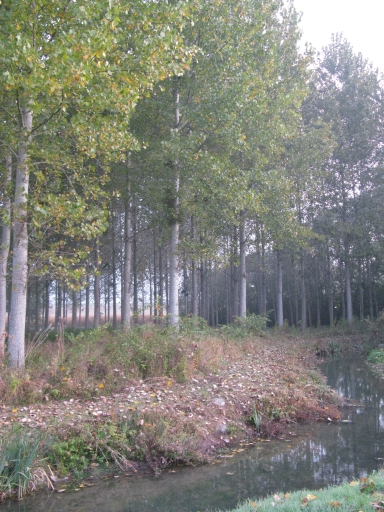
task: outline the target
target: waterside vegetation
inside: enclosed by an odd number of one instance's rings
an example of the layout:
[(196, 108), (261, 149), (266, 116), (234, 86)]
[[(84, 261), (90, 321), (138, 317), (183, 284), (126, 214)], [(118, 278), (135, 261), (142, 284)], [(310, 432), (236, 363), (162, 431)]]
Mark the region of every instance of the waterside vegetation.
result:
[[(213, 461), (222, 451), (240, 444), (289, 434), (296, 422), (312, 420), (321, 421), (340, 421), (342, 401), (339, 396), (327, 387), (322, 376), (316, 369), (316, 358), (353, 349), (361, 350), (362, 342), (375, 343), (371, 327), (354, 334), (352, 330), (324, 331), (322, 336), (309, 330), (305, 338), (296, 330), (260, 330), (258, 335), (250, 335), (246, 323), (222, 330), (209, 329), (204, 322), (195, 323), (187, 321), (178, 331), (169, 327), (139, 326), (128, 331), (114, 331), (107, 325), (92, 331), (76, 333), (69, 331), (35, 344), (27, 359), (26, 369), (22, 372), (4, 366), (0, 379), (0, 395), (3, 404), (0, 419), (1, 439), (1, 457), (0, 490), (2, 496), (21, 495), (43, 481), (59, 490), (65, 489), (71, 477), (85, 477), (92, 470), (106, 468), (132, 475), (145, 469), (159, 475), (165, 467), (176, 464), (194, 465)], [(14, 449), (15, 441), (21, 448), (22, 455), (7, 455)], [(11, 460), (22, 462), (27, 470), (20, 469)], [(253, 329), (256, 322), (251, 319), (250, 324)]]

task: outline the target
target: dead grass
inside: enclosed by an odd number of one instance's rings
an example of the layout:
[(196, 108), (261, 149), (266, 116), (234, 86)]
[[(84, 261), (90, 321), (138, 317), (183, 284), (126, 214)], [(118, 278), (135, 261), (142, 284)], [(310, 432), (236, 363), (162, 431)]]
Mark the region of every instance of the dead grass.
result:
[[(221, 450), (248, 438), (280, 436), (299, 420), (336, 421), (340, 418), (338, 397), (325, 384), (320, 374), (314, 369), (317, 340), (310, 342), (287, 333), (278, 337), (258, 337), (233, 340), (211, 331), (188, 333), (144, 326), (130, 331), (113, 333), (104, 328), (92, 332), (45, 342), (30, 353), (25, 373), (19, 374), (4, 368), (0, 378), (0, 398), (5, 405), (0, 420), (0, 430), (9, 428), (14, 422), (20, 422), (25, 428), (47, 430), (54, 439), (65, 440), (87, 433), (86, 442), (97, 451), (101, 447), (116, 466), (127, 470), (134, 459), (141, 458), (157, 473), (174, 462), (193, 464), (209, 461)], [(261, 427), (257, 430), (250, 419), (255, 410), (261, 419)]]

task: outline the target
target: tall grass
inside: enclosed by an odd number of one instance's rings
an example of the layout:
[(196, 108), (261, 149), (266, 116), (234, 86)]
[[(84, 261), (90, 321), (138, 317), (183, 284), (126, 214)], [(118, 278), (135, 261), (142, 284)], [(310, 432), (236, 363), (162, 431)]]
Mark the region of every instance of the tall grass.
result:
[(7, 496), (16, 493), (20, 499), (26, 491), (33, 480), (34, 476), (34, 470), (33, 470), (40, 453), (40, 444), (43, 436), (39, 435), (33, 438), (27, 435), (20, 426), (14, 426), (8, 434), (4, 435), (0, 440), (0, 494)]

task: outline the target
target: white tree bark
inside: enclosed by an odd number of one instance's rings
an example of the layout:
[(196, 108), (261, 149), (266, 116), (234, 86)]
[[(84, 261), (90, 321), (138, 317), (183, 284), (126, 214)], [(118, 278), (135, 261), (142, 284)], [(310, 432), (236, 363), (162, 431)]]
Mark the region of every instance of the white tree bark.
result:
[[(177, 248), (179, 240), (179, 211), (180, 207), (179, 200), (179, 189), (180, 185), (179, 168), (179, 163), (176, 159), (175, 166), (176, 175), (174, 183), (174, 209), (171, 227), (170, 250), (170, 268), (169, 291), (169, 323), (173, 326), (178, 326), (179, 322), (179, 298), (178, 294), (179, 288), (179, 257), (177, 253)], [(175, 103), (175, 129), (178, 129), (180, 120), (180, 112), (179, 108), (180, 100), (180, 94), (179, 89), (177, 86), (174, 91)]]
[(125, 248), (124, 261), (124, 286), (123, 291), (124, 295), (122, 317), (123, 315), (123, 325), (125, 329), (129, 329), (131, 321), (131, 261), (132, 249), (131, 226), (131, 218), (130, 205), (129, 200), (126, 200), (125, 207), (125, 222), (124, 226), (125, 232), (124, 234), (125, 238), (124, 244)]
[(28, 240), (27, 217), (27, 196), (29, 188), (28, 149), (31, 140), (32, 120), (32, 113), (29, 107), (21, 107), (22, 128), (23, 130), (22, 138), (19, 143), (17, 161), (15, 193), (14, 208), (13, 247), (12, 282), (11, 309), (10, 307), (8, 351), (10, 355), (10, 364), (12, 368), (24, 368), (25, 362), (25, 331), (27, 296), (28, 266)]
[(12, 175), (12, 155), (7, 155), (5, 159), (5, 181), (4, 185), (5, 189), (3, 204), (2, 233), (0, 252), (0, 360), (3, 359), (5, 351), (5, 343), (7, 335), (6, 328), (6, 289), (7, 267), (9, 253), (11, 224), (11, 204), (9, 196), (7, 194), (7, 185), (10, 183)]
[[(170, 325), (175, 326), (179, 325), (179, 297), (178, 293), (179, 285), (179, 257), (177, 253), (177, 249), (179, 238), (179, 222), (177, 217), (171, 227), (170, 252), (170, 270), (169, 293), (169, 319)], [(175, 200), (175, 213), (178, 218), (178, 198), (176, 194)], [(176, 193), (178, 195), (179, 185), (179, 179), (177, 176), (176, 183)]]
[(246, 318), (246, 288), (247, 284), (246, 271), (246, 252), (245, 229), (245, 223), (244, 214), (242, 211), (241, 215), (240, 234), (240, 290), (239, 313), (240, 318)]

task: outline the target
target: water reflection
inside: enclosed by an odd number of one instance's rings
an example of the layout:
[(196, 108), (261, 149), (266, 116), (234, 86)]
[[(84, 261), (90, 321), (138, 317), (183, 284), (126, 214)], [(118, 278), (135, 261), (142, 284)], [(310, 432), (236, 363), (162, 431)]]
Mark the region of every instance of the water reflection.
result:
[(19, 504), (7, 504), (0, 506), (0, 510), (27, 512), (38, 511), (87, 511), (91, 508), (95, 512), (109, 511), (114, 512), (193, 512), (218, 509), (227, 509), (236, 506), (238, 502), (250, 497), (262, 496), (272, 492), (308, 488), (316, 488), (363, 476), (379, 466), (380, 462), (376, 459), (384, 456), (384, 386), (370, 374), (365, 366), (355, 362), (350, 364), (334, 362), (324, 365), (324, 371), (328, 377), (329, 383), (343, 395), (360, 401), (364, 405), (347, 410), (344, 417), (353, 421), (347, 424), (300, 425), (296, 430), (297, 436), (283, 441), (259, 443), (252, 449), (225, 459), (219, 464), (194, 469), (177, 467), (176, 473), (166, 473), (159, 479), (117, 479), (76, 493), (34, 497)]

